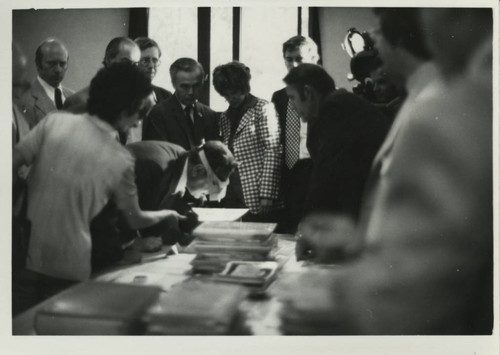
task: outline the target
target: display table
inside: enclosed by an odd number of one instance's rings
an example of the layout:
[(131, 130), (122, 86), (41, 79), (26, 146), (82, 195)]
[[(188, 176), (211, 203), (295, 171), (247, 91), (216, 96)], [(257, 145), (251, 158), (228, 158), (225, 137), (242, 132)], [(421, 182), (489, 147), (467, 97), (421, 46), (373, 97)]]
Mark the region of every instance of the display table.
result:
[[(116, 267), (92, 276), (94, 281), (129, 283), (160, 286), (166, 293), (174, 285), (192, 278), (202, 277), (204, 276), (192, 275), (190, 262), (196, 255), (182, 253), (139, 264)], [(273, 294), (274, 281), (269, 287), (265, 295), (258, 298), (247, 298), (240, 306), (246, 317), (246, 323), (252, 334), (257, 335), (280, 335), (278, 314), (280, 307), (280, 303)], [(295, 262), (294, 251), (295, 243), (291, 235), (277, 235), (276, 259), (282, 266), (277, 276), (278, 280), (283, 275), (300, 271), (302, 262)], [(13, 335), (36, 335), (34, 328), (34, 321), (37, 310), (50, 301), (49, 299), (19, 315), (13, 319)]]

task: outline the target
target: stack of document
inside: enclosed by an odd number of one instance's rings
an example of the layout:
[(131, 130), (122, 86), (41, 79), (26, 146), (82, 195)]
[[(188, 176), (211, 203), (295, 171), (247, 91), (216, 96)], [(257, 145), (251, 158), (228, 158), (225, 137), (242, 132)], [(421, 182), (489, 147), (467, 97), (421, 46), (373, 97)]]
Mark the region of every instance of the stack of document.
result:
[(338, 309), (336, 309), (333, 295), (332, 270), (316, 269), (301, 273), (284, 275), (276, 284), (273, 291), (276, 297), (282, 304), (280, 315), (281, 323), (280, 329), (283, 334), (294, 335), (328, 335), (337, 334), (338, 330)]
[(244, 318), (239, 310), (239, 306), (248, 293), (241, 286), (203, 282), (196, 280), (181, 284), (172, 288), (170, 292), (162, 296), (158, 304), (151, 308), (145, 317), (147, 325), (147, 334), (180, 335), (212, 335), (245, 334)]
[(250, 287), (250, 292), (254, 295), (263, 293), (276, 276), (278, 268), (278, 263), (273, 261), (256, 262), (248, 261), (231, 261), (221, 273), (214, 275), (213, 281), (231, 283), (244, 285)]
[(191, 264), (194, 272), (217, 273), (224, 270), (228, 262), (233, 261), (267, 261), (272, 260), (270, 253), (272, 249), (276, 246), (276, 236), (272, 234), (276, 226), (276, 223), (229, 222), (204, 222), (192, 232), (195, 239), (192, 247), (197, 255)]

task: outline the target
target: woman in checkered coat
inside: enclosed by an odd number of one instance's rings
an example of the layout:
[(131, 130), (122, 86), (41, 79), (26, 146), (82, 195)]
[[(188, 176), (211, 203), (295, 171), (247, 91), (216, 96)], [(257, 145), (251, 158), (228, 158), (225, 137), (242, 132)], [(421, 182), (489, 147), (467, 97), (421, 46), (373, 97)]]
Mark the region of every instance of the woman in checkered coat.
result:
[(277, 116), (273, 104), (250, 94), (250, 69), (243, 64), (236, 61), (216, 67), (213, 73), (213, 83), (216, 90), (229, 104), (228, 109), (220, 115), (220, 123), (222, 141), (228, 145), (239, 164), (236, 172), (232, 174), (225, 198), (222, 202), (223, 206), (229, 208), (240, 208), (245, 207), (250, 209), (251, 214), (247, 220), (262, 221), (271, 221), (276, 220), (276, 212), (278, 205), (278, 195), (280, 179), (280, 169), (282, 162), (282, 147), (280, 141), (280, 130)]

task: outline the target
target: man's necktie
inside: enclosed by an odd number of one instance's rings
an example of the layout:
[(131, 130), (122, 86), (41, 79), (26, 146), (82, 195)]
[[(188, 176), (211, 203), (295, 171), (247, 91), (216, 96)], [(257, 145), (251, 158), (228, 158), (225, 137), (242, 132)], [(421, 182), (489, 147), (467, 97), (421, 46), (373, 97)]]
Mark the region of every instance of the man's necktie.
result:
[(188, 125), (190, 128), (192, 135), (193, 139), (195, 139), (195, 128), (193, 120), (191, 116), (191, 114), (193, 107), (190, 105), (189, 105), (184, 108), (184, 111)]
[(59, 88), (55, 88), (55, 104), (57, 109), (59, 110), (63, 108), (62, 95), (62, 93), (60, 89)]
[(285, 162), (287, 167), (291, 169), (299, 159), (300, 149), (300, 119), (298, 114), (290, 100), (288, 100), (286, 119), (285, 142)]

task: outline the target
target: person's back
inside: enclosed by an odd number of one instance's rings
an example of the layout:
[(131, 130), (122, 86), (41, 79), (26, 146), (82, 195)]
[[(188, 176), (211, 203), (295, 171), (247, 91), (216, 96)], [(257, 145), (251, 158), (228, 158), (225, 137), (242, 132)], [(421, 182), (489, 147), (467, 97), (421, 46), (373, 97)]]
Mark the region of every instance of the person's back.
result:
[[(28, 209), (28, 217), (32, 224), (32, 235), (29, 248), (28, 267), (43, 271), (56, 277), (71, 279), (85, 279), (89, 274), (90, 242), (89, 221), (104, 207), (112, 192), (119, 183), (126, 169), (133, 167), (133, 160), (129, 153), (115, 140), (106, 124), (95, 117), (70, 115), (66, 113), (53, 113), (37, 126), (29, 143), (20, 147), (25, 155), (37, 151), (38, 157), (34, 160), (29, 181), (30, 201)], [(57, 264), (74, 265), (66, 269), (41, 261), (46, 257), (47, 243), (59, 250)], [(42, 206), (38, 201), (52, 201)]]

